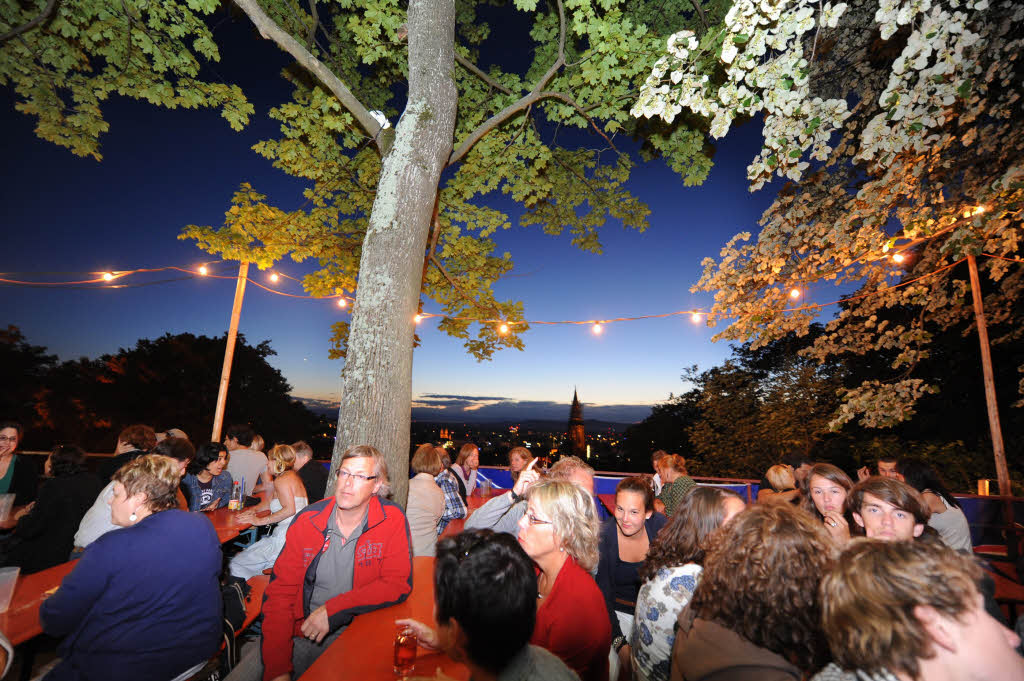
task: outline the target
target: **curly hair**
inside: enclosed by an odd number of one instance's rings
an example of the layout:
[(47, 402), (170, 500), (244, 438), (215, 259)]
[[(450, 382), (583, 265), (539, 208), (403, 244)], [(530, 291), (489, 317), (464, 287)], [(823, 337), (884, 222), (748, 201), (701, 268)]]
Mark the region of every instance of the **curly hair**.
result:
[(655, 576), (660, 569), (693, 563), (700, 565), (704, 562), (706, 544), (710, 536), (723, 524), (725, 517), (724, 501), (730, 497), (741, 498), (735, 492), (717, 487), (696, 487), (684, 495), (675, 512), (651, 544), (646, 559), (639, 571), (640, 580), (645, 581)]
[(559, 538), (561, 546), (576, 562), (580, 567), (589, 572), (596, 566), (599, 558), (599, 530), (600, 526), (593, 497), (580, 486), (567, 481), (547, 479), (535, 484), (528, 489), (526, 496), (528, 500), (536, 500), (541, 510), (550, 517), (555, 535)]
[(142, 424), (135, 424), (126, 427), (118, 435), (118, 442), (126, 442), (132, 445), (136, 450), (149, 451), (157, 444), (156, 434), (152, 427)]
[(800, 506), (820, 521), (824, 518), (815, 505), (810, 490), (810, 482), (813, 476), (819, 476), (844, 488), (848, 498), (854, 484), (847, 474), (837, 467), (826, 463), (818, 463), (813, 466), (801, 484), (801, 490), (802, 500)]
[(828, 534), (809, 514), (787, 504), (759, 504), (748, 508), (712, 535), (707, 547), (702, 577), (690, 605), (696, 617), (716, 623), (742, 636), (755, 645), (779, 654), (805, 672), (815, 671), (828, 661), (829, 653), (820, 624), (821, 607), (818, 588), (823, 575), (832, 565), (836, 550)]
[(70, 476), (86, 470), (85, 462), (86, 456), (83, 450), (76, 445), (58, 445), (52, 451), (50, 455), (50, 462), (52, 477)]
[(915, 606), (927, 605), (953, 619), (958, 619), (975, 605), (978, 594), (977, 583), (983, 574), (975, 559), (938, 543), (926, 542), (891, 542), (869, 539), (857, 539), (849, 544), (821, 585), (823, 627), (836, 662), (844, 668), (874, 672), (886, 669), (892, 672), (903, 672), (915, 680), (919, 675), (919, 659), (931, 657), (932, 643), (928, 634), (914, 614)]
[(177, 508), (177, 492), (180, 479), (180, 462), (168, 456), (152, 454), (138, 457), (120, 468), (113, 476), (113, 481), (121, 483), (129, 497), (142, 494), (147, 498), (146, 505), (152, 513)]

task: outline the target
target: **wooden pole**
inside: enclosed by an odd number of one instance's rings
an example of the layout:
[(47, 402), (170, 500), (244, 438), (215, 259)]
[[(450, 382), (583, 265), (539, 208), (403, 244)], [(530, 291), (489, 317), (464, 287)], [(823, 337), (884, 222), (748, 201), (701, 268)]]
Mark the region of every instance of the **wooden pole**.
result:
[(237, 334), (249, 264), (243, 261), (240, 265), (227, 339), (220, 381), (211, 440), (215, 442), (219, 442), (223, 425), (223, 420)]
[[(1008, 496), (1012, 494), (998, 410), (987, 327), (984, 311), (978, 271), (975, 256), (968, 254), (968, 260), (973, 302), (981, 354), (986, 402), (1000, 495)], [(1008, 557), (1016, 559), (1017, 536), (1012, 531), (1014, 517), (1011, 503), (1007, 502), (1004, 509), (1006, 516)]]

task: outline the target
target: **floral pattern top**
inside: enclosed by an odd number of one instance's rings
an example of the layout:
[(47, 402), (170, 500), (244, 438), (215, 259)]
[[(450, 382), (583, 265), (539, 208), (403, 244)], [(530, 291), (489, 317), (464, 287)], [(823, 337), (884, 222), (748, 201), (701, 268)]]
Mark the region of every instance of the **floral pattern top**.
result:
[(668, 681), (670, 674), (670, 657), (675, 638), (675, 625), (678, 615), (691, 599), (703, 567), (699, 565), (691, 563), (680, 566), (661, 568), (654, 577), (644, 582), (640, 589), (637, 599), (634, 624), (630, 639), (631, 653), (635, 678), (641, 681)]

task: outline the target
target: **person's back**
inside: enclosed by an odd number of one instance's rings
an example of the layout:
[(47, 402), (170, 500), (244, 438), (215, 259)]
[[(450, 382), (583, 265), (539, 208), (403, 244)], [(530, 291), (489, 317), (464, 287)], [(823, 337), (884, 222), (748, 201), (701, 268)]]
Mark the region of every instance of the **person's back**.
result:
[[(222, 558), (216, 533), (206, 517), (173, 509), (147, 516), (136, 525), (105, 534), (90, 545), (61, 589), (41, 606), (40, 617), (45, 632), (68, 633), (57, 650), (63, 661), (46, 679), (50, 680), (103, 678), (111, 681), (172, 678), (197, 660), (212, 656), (218, 648), (221, 631), (221, 607), (219, 579)], [(74, 605), (93, 600), (94, 605), (83, 618)]]
[(308, 501), (311, 504), (321, 500), (325, 497), (326, 488), (328, 477), (328, 470), (322, 463), (315, 460), (310, 460), (297, 470), (297, 472), (302, 481), (307, 493)]
[(242, 448), (230, 451), (227, 470), (231, 475), (233, 480), (237, 482), (244, 482), (244, 491), (245, 495), (251, 495), (254, 487), (259, 483), (260, 476), (264, 473), (267, 467), (268, 460), (265, 454), (254, 450)]

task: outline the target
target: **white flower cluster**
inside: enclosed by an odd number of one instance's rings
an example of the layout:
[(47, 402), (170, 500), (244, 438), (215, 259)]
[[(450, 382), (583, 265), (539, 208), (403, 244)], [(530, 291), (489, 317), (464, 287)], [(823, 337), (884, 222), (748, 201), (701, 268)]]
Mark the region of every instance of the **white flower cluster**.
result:
[(748, 176), (755, 191), (775, 174), (798, 180), (809, 164), (801, 158), (809, 148), (813, 159), (825, 160), (831, 151), (829, 141), (832, 134), (849, 115), (845, 100), (811, 98), (808, 79), (809, 66), (803, 52), (802, 37), (817, 25), (835, 27), (847, 7), (845, 3), (825, 3), (817, 14), (816, 4), (808, 0), (737, 0), (725, 18), (726, 31), (718, 58), (727, 66), (725, 82), (717, 86), (696, 70), (697, 57), (716, 42), (712, 35), (699, 42), (691, 31), (682, 31), (668, 38), (668, 54), (657, 62), (631, 112), (633, 116), (660, 117), (670, 123), (684, 107), (710, 120), (710, 136), (721, 139), (727, 133), (735, 117), (763, 113), (765, 146), (748, 168)]
[[(884, 163), (905, 150), (922, 151), (933, 141), (928, 132), (944, 124), (958, 99), (965, 99), (970, 95), (971, 81), (978, 69), (975, 59), (978, 50), (984, 48), (979, 35), (967, 29), (968, 14), (937, 4), (933, 7), (928, 0), (912, 0), (908, 2), (882, 0), (874, 19), (880, 23), (882, 37), (889, 38), (902, 24), (916, 23), (903, 51), (893, 64), (888, 83), (879, 100), (882, 110), (867, 125), (862, 133), (858, 159)], [(967, 3), (967, 10), (983, 11), (988, 5), (986, 0)], [(950, 0), (948, 5), (959, 6), (958, 0)]]

